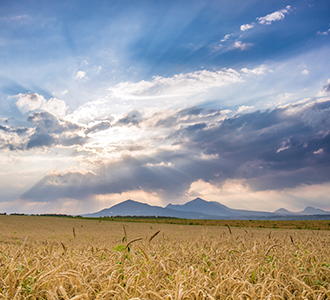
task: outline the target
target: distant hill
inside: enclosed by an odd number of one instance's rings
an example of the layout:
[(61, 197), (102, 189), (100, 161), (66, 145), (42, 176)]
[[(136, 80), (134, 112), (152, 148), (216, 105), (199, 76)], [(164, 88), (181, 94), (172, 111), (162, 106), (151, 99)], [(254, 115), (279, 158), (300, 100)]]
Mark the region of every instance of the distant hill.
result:
[(219, 217), (224, 217), (245, 216), (247, 217), (252, 216), (268, 216), (273, 214), (269, 212), (252, 211), (232, 209), (218, 202), (214, 201), (206, 201), (200, 198), (197, 198), (193, 200), (182, 205), (175, 205), (169, 204), (165, 207), (175, 210), (189, 212), (200, 212), (206, 214), (213, 215)]
[(156, 206), (151, 206), (151, 205), (131, 200), (127, 200), (111, 207), (94, 213), (83, 215), (85, 217), (123, 216), (158, 216), (171, 217), (197, 219), (214, 219), (214, 216), (205, 214), (198, 212), (188, 212), (178, 211), (167, 208)]
[(209, 202), (204, 200), (200, 198), (197, 198), (193, 200), (182, 205), (177, 205), (169, 204), (165, 207), (167, 208), (178, 211), (191, 212), (200, 212), (205, 214), (223, 216), (232, 216), (236, 214), (229, 208), (224, 205), (220, 204), (219, 202), (211, 201)]
[(284, 208), (281, 208), (275, 211), (274, 214), (283, 215), (323, 215), (330, 214), (330, 212), (320, 209), (309, 206), (307, 206), (303, 211), (297, 212), (292, 212)]
[(302, 211), (298, 213), (301, 215), (315, 215), (326, 214), (330, 214), (330, 212), (325, 211), (321, 209), (319, 209), (309, 206), (308, 206)]
[(281, 208), (277, 210), (273, 213), (275, 214), (282, 215), (295, 215), (296, 213), (290, 211), (284, 208)]
[(330, 212), (308, 206), (303, 211), (295, 213), (283, 208), (281, 208), (272, 213), (272, 212), (257, 211), (232, 209), (218, 202), (212, 201), (206, 201), (200, 198), (197, 198), (182, 205), (168, 204), (166, 207), (154, 206), (147, 204), (138, 202), (130, 199), (98, 212), (83, 215), (84, 217), (127, 216), (156, 216), (173, 217), (191, 219), (273, 219), (284, 218), (288, 217), (292, 218), (300, 218), (308, 215), (317, 217), (319, 215), (330, 215)]

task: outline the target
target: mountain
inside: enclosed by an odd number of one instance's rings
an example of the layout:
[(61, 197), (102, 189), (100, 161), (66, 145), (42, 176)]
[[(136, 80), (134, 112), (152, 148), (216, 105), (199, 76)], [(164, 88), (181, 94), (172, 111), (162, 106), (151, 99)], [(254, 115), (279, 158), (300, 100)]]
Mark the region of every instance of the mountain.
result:
[(275, 214), (282, 215), (296, 215), (296, 213), (290, 211), (284, 208), (281, 208), (277, 210), (273, 213)]
[(307, 206), (303, 211), (299, 212), (292, 212), (284, 208), (281, 208), (275, 211), (274, 214), (281, 215), (329, 215), (330, 213), (330, 212), (320, 209), (309, 206)]
[(206, 201), (200, 198), (197, 198), (193, 200), (182, 205), (177, 205), (169, 204), (165, 207), (175, 210), (189, 212), (200, 212), (206, 214), (213, 215), (217, 217), (239, 217), (262, 216), (270, 216), (273, 214), (269, 212), (252, 211), (232, 209), (218, 202), (214, 201)]
[(151, 206), (151, 205), (131, 200), (127, 200), (109, 208), (101, 210), (101, 211), (89, 214), (83, 215), (85, 217), (93, 217), (116, 216), (157, 216), (172, 217), (192, 219), (214, 219), (214, 216), (205, 214), (198, 212), (190, 212), (178, 211), (167, 208), (156, 206)]
[(191, 219), (263, 219), (294, 218), (300, 218), (308, 216), (330, 215), (330, 212), (308, 206), (303, 211), (295, 213), (283, 208), (281, 208), (272, 213), (270, 212), (244, 210), (232, 209), (218, 202), (212, 201), (206, 201), (200, 198), (197, 198), (182, 205), (169, 204), (165, 207), (155, 206), (131, 200), (127, 200), (111, 207), (94, 213), (82, 215), (86, 217), (123, 216), (156, 216), (171, 217)]
[(205, 214), (221, 216), (232, 216), (236, 214), (231, 209), (226, 206), (219, 203), (220, 202), (211, 201), (209, 202), (204, 200), (200, 198), (197, 198), (193, 200), (182, 205), (177, 205), (169, 204), (165, 207), (173, 210), (189, 212), (200, 212)]
[(301, 215), (315, 215), (326, 214), (330, 214), (330, 212), (322, 210), (323, 209), (319, 209), (309, 206), (308, 206), (302, 211), (298, 213)]

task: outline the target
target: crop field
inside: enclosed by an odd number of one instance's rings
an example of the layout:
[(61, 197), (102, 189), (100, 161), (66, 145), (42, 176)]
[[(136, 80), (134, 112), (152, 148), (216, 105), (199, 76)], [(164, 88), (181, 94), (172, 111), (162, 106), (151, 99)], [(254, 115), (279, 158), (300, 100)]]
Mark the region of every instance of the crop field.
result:
[(105, 220), (31, 216), (0, 216), (0, 299), (149, 299), (270, 299), (330, 299), (330, 230), (321, 230), (212, 226), (126, 222), (110, 222)]

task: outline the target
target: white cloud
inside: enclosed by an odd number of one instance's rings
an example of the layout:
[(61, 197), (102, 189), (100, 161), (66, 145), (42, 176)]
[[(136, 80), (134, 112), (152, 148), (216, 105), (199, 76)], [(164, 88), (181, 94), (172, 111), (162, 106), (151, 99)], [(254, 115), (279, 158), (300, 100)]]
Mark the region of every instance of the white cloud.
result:
[(30, 15), (26, 15), (27, 14), (23, 15), (18, 15), (10, 17), (2, 17), (1, 16), (0, 21), (6, 21), (13, 22), (20, 21), (24, 23), (26, 23), (27, 19), (31, 18), (28, 16)]
[(41, 108), (58, 116), (64, 116), (66, 112), (67, 108), (65, 101), (54, 98), (52, 98), (43, 104)]
[(318, 33), (316, 34), (321, 35), (328, 35), (330, 31), (330, 29), (326, 30), (328, 31), (322, 31), (324, 32), (318, 31)]
[(221, 44), (217, 44), (219, 45), (214, 46), (213, 50), (218, 51), (223, 48), (223, 45)]
[(320, 148), (319, 150), (312, 152), (315, 154), (323, 154), (324, 152), (323, 148)]
[(173, 167), (174, 165), (174, 164), (170, 162), (166, 163), (162, 162), (160, 163), (155, 164), (149, 163), (147, 163), (146, 166), (151, 167)]
[(300, 72), (302, 73), (300, 74), (304, 75), (308, 75), (309, 73), (310, 72), (306, 69)]
[(236, 41), (232, 47), (231, 49), (235, 49), (246, 50), (254, 44), (248, 43), (243, 43), (240, 41)]
[(270, 25), (272, 22), (281, 20), (285, 18), (285, 14), (287, 14), (290, 12), (291, 8), (292, 7), (288, 5), (285, 9), (279, 10), (267, 15), (263, 17), (258, 17), (257, 19), (261, 25), (262, 24)]
[(216, 71), (203, 70), (189, 73), (178, 74), (172, 77), (155, 77), (149, 81), (144, 80), (137, 82), (122, 82), (114, 86), (109, 88), (109, 93), (102, 98), (84, 104), (66, 118), (71, 121), (86, 124), (90, 122), (104, 120), (111, 116), (116, 120), (119, 115), (134, 109), (143, 111), (144, 115), (148, 113), (152, 114), (158, 111), (160, 107), (163, 109), (176, 109), (197, 105), (201, 102), (219, 95), (219, 89), (225, 89), (230, 85), (243, 82), (251, 77), (259, 76), (271, 71), (267, 65), (262, 65), (252, 69), (243, 68), (239, 71), (231, 69), (224, 69)]
[(240, 73), (232, 69), (223, 69), (218, 71), (206, 71), (208, 70), (197, 71), (190, 73), (183, 74), (183, 73), (166, 78), (158, 76), (154, 77), (152, 81), (142, 81), (135, 83), (127, 82), (123, 82), (114, 87), (109, 89), (114, 96), (122, 98), (161, 97), (171, 95), (186, 95), (201, 92), (214, 87), (219, 87), (233, 83), (242, 81)]
[(225, 35), (223, 39), (221, 39), (221, 42), (224, 42), (228, 40), (233, 34), (229, 34)]
[(16, 103), (17, 108), (23, 113), (25, 113), (38, 109), (43, 105), (47, 102), (46, 101), (44, 97), (36, 93), (31, 93), (23, 94), (21, 93), (15, 96), (18, 100)]
[(260, 65), (260, 66), (253, 69), (242, 68), (241, 71), (243, 73), (247, 75), (261, 75), (265, 73), (267, 71), (271, 73), (272, 72), (274, 72), (266, 65)]
[[(274, 97), (273, 100), (269, 99), (271, 100), (267, 103), (266, 107), (270, 108), (279, 107), (284, 107), (284, 106), (297, 100), (297, 95), (292, 93), (282, 93), (284, 94), (279, 94)], [(285, 112), (288, 113), (288, 111)]]
[[(246, 181), (238, 179), (228, 179), (220, 186), (216, 184), (210, 182), (206, 182), (201, 179), (192, 183), (186, 195), (187, 199), (191, 200), (191, 197), (200, 197), (206, 200), (211, 201), (218, 201), (225, 205), (227, 205), (231, 208), (236, 208), (241, 209), (247, 208), (252, 209), (257, 205), (254, 203), (257, 199), (250, 195), (254, 192), (250, 188)], [(260, 208), (257, 209), (260, 210)]]
[(84, 71), (80, 71), (82, 70), (78, 71), (75, 77), (75, 79), (82, 79), (86, 76), (86, 72)]
[(241, 31), (245, 31), (253, 28), (255, 24), (253, 23), (249, 24), (245, 24), (241, 25), (240, 29)]
[(21, 112), (25, 113), (39, 109), (41, 109), (52, 113), (58, 116), (64, 116), (66, 112), (67, 108), (65, 101), (54, 98), (49, 99), (47, 102), (43, 96), (36, 93), (30, 93), (24, 94), (20, 93), (20, 94), (13, 96), (19, 100), (16, 103), (16, 105)]
[(245, 105), (241, 106), (237, 109), (238, 114), (239, 113), (249, 111), (250, 111), (255, 107), (253, 106), (243, 106)]
[(278, 153), (279, 153), (286, 150), (290, 148), (290, 146), (285, 146), (280, 148), (275, 152)]

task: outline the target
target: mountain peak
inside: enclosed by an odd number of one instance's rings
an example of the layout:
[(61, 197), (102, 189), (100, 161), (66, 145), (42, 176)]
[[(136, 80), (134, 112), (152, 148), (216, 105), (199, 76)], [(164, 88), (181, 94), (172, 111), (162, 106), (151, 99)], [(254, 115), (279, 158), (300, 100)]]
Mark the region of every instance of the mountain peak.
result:
[(149, 204), (129, 199), (127, 200), (126, 200), (115, 205), (112, 207), (122, 206), (120, 207), (128, 206), (135, 207), (146, 206), (150, 206)]
[(322, 209), (315, 208), (311, 206), (307, 206), (304, 210), (299, 213), (302, 214), (306, 214), (310, 215), (321, 214), (329, 214), (329, 212), (325, 211)]
[(189, 202), (191, 203), (192, 202), (200, 202), (204, 203), (205, 202), (209, 202), (207, 201), (202, 199), (198, 197), (193, 200)]
[(204, 200), (199, 197), (198, 197), (193, 200), (181, 205), (179, 204), (169, 204), (165, 207), (178, 211), (193, 212), (210, 215), (219, 216), (230, 216), (234, 215), (234, 213), (231, 209), (220, 203), (215, 201), (208, 201)]
[(307, 210), (314, 209), (312, 210), (316, 209), (316, 208), (312, 206), (308, 206), (303, 210)]
[(296, 214), (295, 213), (288, 210), (284, 208), (281, 208), (277, 210), (273, 213), (275, 214), (286, 215)]
[(120, 203), (141, 203), (139, 202), (131, 199), (127, 199), (129, 200), (126, 200)]

